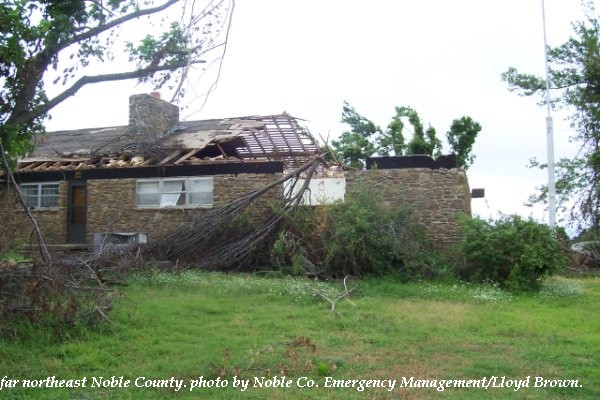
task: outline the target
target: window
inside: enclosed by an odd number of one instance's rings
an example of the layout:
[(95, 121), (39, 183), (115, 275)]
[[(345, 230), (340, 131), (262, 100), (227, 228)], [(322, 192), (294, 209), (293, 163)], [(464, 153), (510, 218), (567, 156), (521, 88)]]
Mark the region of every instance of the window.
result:
[(200, 207), (211, 207), (213, 204), (213, 177), (203, 177), (199, 178), (178, 178), (146, 179), (137, 181), (136, 196), (137, 207), (156, 207), (160, 208), (173, 207), (195, 206)]
[(58, 208), (59, 202), (59, 183), (29, 183), (27, 184), (21, 184), (20, 189), (24, 202), (30, 209), (51, 208)]

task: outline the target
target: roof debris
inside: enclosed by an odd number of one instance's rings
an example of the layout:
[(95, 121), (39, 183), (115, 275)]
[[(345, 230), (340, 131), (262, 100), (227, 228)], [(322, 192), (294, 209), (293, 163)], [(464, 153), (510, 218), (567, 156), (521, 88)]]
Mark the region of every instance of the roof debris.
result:
[(303, 164), (320, 151), (306, 129), (301, 127), (295, 118), (285, 113), (279, 115), (242, 117), (236, 118), (181, 122), (162, 138), (152, 144), (144, 140), (144, 136), (131, 131), (128, 126), (86, 129), (52, 132), (38, 138), (33, 154), (20, 160), (15, 172), (32, 172), (83, 169), (141, 167), (163, 165), (194, 165), (208, 163), (221, 163), (263, 161), (283, 161), (285, 169), (292, 170)]

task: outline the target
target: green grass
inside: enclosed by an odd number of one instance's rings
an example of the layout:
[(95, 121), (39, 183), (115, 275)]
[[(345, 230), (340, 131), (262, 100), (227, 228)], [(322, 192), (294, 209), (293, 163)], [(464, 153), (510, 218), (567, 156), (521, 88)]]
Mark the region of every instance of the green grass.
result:
[[(14, 379), (43, 379), (50, 376), (67, 380), (87, 379), (86, 388), (2, 389), (0, 395), (2, 399), (188, 399), (211, 398), (236, 399), (356, 399), (369, 398), (438, 399), (600, 399), (600, 320), (597, 316), (600, 297), (600, 278), (556, 278), (546, 284), (544, 291), (537, 295), (510, 295), (494, 287), (451, 282), (402, 283), (391, 280), (363, 280), (353, 295), (338, 302), (334, 313), (329, 311), (330, 305), (317, 297), (306, 286), (311, 285), (330, 298), (341, 292), (339, 283), (319, 283), (298, 279), (188, 272), (178, 276), (160, 273), (133, 279), (123, 291), (109, 316), (114, 323), (97, 331), (71, 330), (69, 338), (58, 340), (51, 327), (31, 327), (21, 339), (0, 342), (0, 379), (4, 376)], [(364, 389), (323, 387), (328, 376), (338, 379), (396, 379), (399, 386), (402, 379), (479, 379), (494, 376), (510, 380), (530, 378), (529, 387), (515, 392), (513, 388), (449, 388), (442, 392), (432, 388)], [(243, 392), (232, 386), (233, 376), (251, 380), (282, 375), (291, 380), (291, 388), (249, 388)], [(177, 392), (167, 388), (139, 388), (134, 386), (137, 377), (182, 380), (188, 386)], [(537, 376), (547, 379), (578, 380), (581, 388), (533, 388)], [(225, 388), (201, 388), (190, 391), (190, 381), (200, 378), (216, 379), (221, 373), (229, 385)], [(132, 380), (129, 388), (91, 387), (92, 377), (110, 379)], [(295, 383), (302, 377), (314, 381), (318, 388), (298, 388)]]

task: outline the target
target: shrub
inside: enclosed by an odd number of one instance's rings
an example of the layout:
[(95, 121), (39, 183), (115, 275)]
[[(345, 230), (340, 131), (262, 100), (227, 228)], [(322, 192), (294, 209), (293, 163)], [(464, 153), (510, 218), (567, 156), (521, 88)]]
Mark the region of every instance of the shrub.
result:
[(488, 221), (477, 218), (462, 220), (462, 231), (463, 235), (460, 249), (465, 262), (457, 271), (460, 277), (471, 281), (496, 283), (504, 288), (516, 291), (534, 291), (540, 289), (543, 278), (563, 269), (568, 263), (564, 247), (554, 231), (546, 225), (537, 222), (531, 219), (523, 219), (518, 216), (504, 216), (495, 221)]
[(371, 273), (380, 274), (395, 273), (406, 279), (431, 277), (439, 274), (434, 252), (427, 243), (421, 226), (415, 222), (409, 210), (391, 207), (382, 199), (383, 195), (368, 189), (365, 185), (358, 183), (357, 188), (345, 201), (329, 205), (313, 207), (303, 206), (285, 214), (285, 223), (271, 250), (271, 259), (273, 264), (286, 272), (296, 274), (308, 273), (324, 277), (342, 277), (346, 275), (358, 276)]

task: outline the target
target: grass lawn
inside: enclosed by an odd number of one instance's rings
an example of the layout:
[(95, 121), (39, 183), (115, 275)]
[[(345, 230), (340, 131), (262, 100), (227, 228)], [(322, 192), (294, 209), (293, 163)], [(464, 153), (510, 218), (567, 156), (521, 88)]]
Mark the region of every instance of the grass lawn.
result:
[[(212, 398), (235, 399), (439, 399), (600, 399), (600, 278), (555, 278), (541, 295), (513, 296), (492, 287), (450, 283), (402, 283), (389, 280), (367, 280), (358, 282), (358, 288), (351, 297), (340, 300), (332, 313), (327, 302), (315, 296), (308, 285), (333, 298), (340, 290), (339, 283), (316, 283), (299, 279), (189, 272), (177, 276), (160, 273), (134, 279), (122, 291), (109, 316), (114, 323), (95, 331), (73, 331), (67, 339), (56, 340), (51, 327), (31, 327), (27, 339), (0, 341), (0, 378), (19, 380), (15, 388), (1, 388), (1, 399), (197, 399)], [(449, 388), (400, 387), (404, 384), (439, 386), (441, 380), (465, 380), (462, 384), (481, 385), (484, 379), (493, 383), (487, 388)], [(23, 388), (23, 380), (54, 378), (60, 383), (86, 387), (58, 388)], [(344, 387), (325, 387), (332, 384), (353, 385), (350, 380), (380, 380), (386, 387)], [(168, 387), (144, 387), (156, 384), (175, 385), (178, 380), (184, 385), (179, 391)], [(232, 386), (235, 381), (250, 380), (246, 390)], [(533, 387), (543, 381), (547, 386), (563, 384), (574, 387)], [(391, 392), (387, 380), (397, 380)], [(256, 387), (260, 384), (292, 387)], [(214, 387), (190, 387), (203, 383)], [(529, 384), (515, 391), (515, 385)]]

